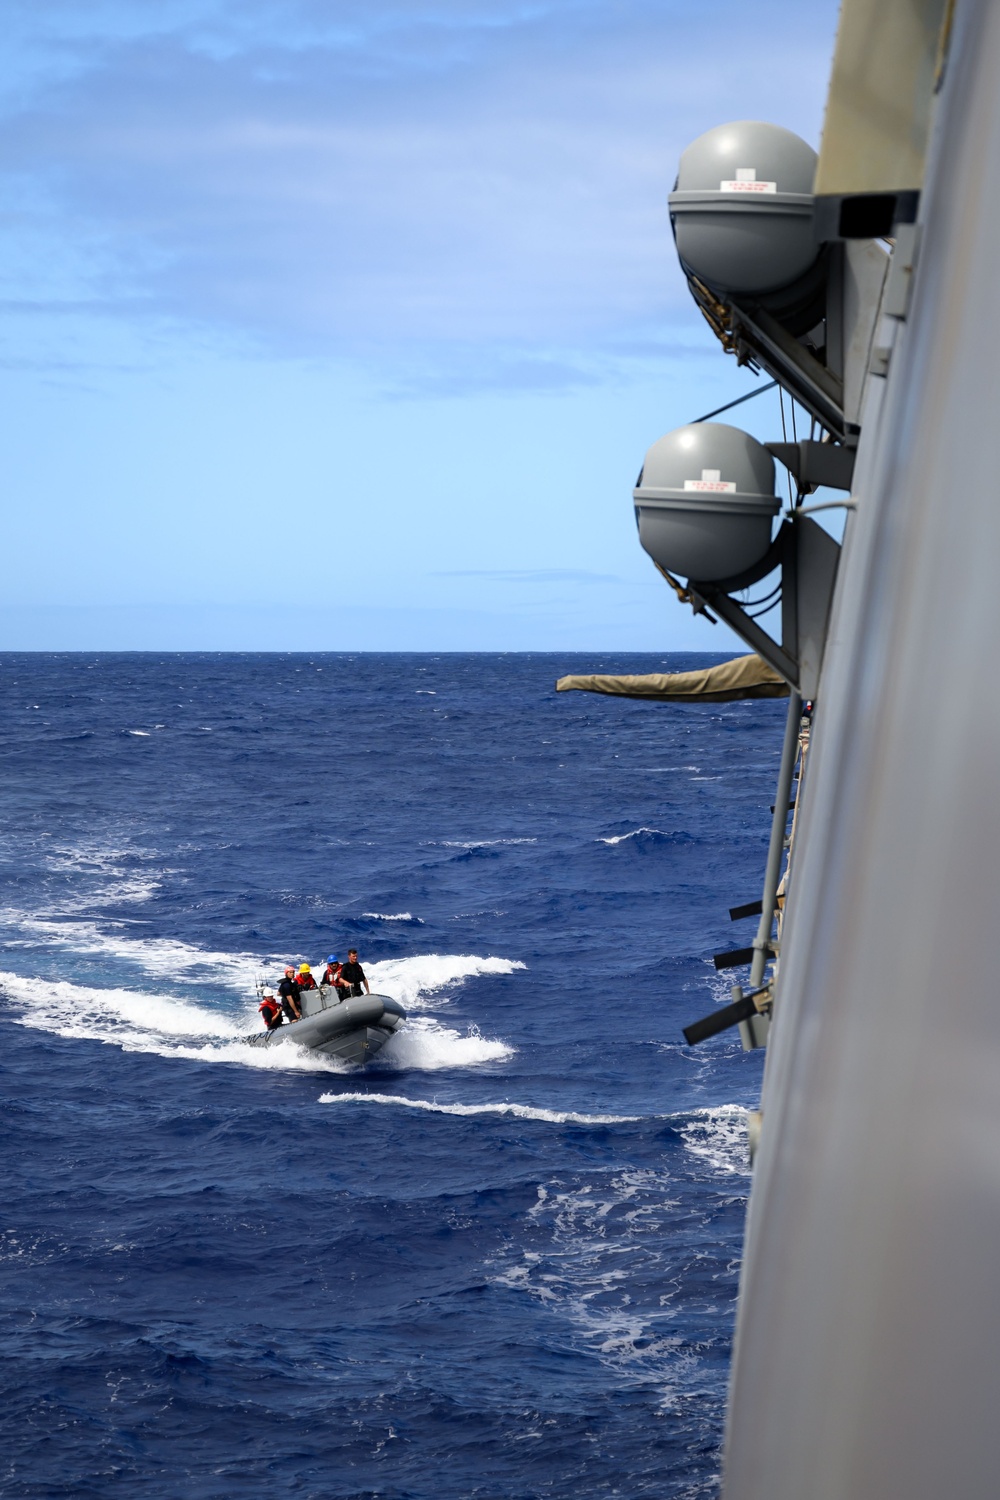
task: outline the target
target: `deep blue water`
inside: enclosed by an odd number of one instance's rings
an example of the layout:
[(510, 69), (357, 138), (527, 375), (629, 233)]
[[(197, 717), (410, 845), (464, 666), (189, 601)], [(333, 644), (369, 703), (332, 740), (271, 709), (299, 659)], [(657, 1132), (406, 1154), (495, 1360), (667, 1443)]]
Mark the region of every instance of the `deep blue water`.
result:
[[(753, 923), (730, 924), (726, 907), (759, 895), (785, 711), (784, 703), (667, 706), (552, 692), (561, 671), (684, 669), (706, 658), (525, 655), (5, 655), (0, 658), (2, 769), (0, 1018), (6, 1137), (0, 1242), (2, 1492), (5, 1497), (375, 1497), (438, 1500), (714, 1495), (745, 1205), (744, 1109), (757, 1103), (761, 1064), (731, 1033), (691, 1051), (679, 1029), (728, 995), (710, 954), (751, 940)], [(405, 1003), (411, 1021), (365, 1072), (239, 1041), (255, 1024), (254, 977), (354, 942), (376, 988)]]

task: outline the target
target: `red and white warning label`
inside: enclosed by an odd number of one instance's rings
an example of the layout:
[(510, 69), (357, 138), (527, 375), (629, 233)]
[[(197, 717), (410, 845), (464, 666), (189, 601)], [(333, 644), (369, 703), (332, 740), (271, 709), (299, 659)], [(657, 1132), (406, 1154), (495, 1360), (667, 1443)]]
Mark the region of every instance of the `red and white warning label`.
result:
[(735, 482), (721, 480), (721, 470), (703, 469), (700, 479), (685, 479), (684, 484), (684, 490), (689, 491), (719, 493), (735, 493), (736, 489)]
[(733, 179), (720, 181), (720, 191), (731, 193), (772, 194), (777, 192), (777, 182), (752, 180)]

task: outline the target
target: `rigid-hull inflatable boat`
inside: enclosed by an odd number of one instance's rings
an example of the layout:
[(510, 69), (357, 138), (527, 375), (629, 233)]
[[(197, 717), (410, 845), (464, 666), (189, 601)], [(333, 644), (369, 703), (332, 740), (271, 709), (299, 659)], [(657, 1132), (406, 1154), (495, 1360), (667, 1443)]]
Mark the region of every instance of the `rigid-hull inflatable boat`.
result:
[(301, 1019), (247, 1038), (252, 1046), (272, 1046), (289, 1043), (352, 1063), (365, 1064), (380, 1050), (406, 1018), (405, 1010), (393, 999), (375, 994), (361, 995), (340, 1001), (334, 987), (325, 986), (303, 992), (300, 997)]

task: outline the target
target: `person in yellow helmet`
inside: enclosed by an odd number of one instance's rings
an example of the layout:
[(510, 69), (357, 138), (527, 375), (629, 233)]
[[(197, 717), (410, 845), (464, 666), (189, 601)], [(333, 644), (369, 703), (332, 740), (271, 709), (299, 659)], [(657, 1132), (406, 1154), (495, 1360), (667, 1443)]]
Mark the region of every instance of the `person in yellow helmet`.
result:
[(300, 963), (297, 979), (300, 990), (311, 990), (317, 988), (316, 982), (312, 975), (309, 963)]

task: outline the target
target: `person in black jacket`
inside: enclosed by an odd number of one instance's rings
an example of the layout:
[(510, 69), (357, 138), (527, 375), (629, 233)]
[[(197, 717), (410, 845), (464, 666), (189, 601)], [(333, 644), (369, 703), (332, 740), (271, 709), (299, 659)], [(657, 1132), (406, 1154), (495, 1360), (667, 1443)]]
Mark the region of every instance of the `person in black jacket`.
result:
[(340, 983), (350, 985), (350, 993), (352, 997), (362, 995), (362, 986), (365, 993), (370, 993), (368, 983), (362, 967), (358, 961), (358, 950), (351, 948), (348, 953), (348, 961), (341, 967)]
[(283, 979), (279, 985), (278, 991), (285, 1016), (291, 1022), (301, 1019), (300, 998), (300, 987), (296, 978), (296, 972), (293, 966), (288, 966), (285, 970)]

